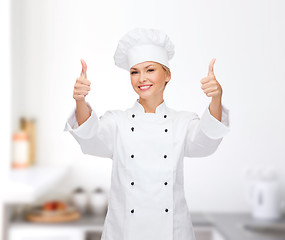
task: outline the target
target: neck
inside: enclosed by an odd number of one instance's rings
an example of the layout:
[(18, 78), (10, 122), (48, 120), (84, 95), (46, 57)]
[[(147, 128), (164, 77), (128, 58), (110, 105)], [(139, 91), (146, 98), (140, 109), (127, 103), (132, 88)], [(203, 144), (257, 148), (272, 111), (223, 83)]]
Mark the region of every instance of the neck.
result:
[(159, 106), (164, 100), (162, 96), (161, 98), (155, 99), (145, 99), (139, 98), (139, 103), (144, 107), (145, 113), (155, 113), (157, 106)]

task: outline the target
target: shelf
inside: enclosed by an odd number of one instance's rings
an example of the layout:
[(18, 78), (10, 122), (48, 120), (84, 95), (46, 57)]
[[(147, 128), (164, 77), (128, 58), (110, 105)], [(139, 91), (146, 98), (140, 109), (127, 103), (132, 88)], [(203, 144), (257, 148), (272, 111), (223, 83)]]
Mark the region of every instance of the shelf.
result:
[(67, 227), (75, 228), (87, 231), (96, 231), (100, 232), (103, 231), (103, 227), (105, 219), (106, 216), (98, 216), (91, 214), (83, 214), (78, 220), (67, 222), (49, 223), (31, 222), (26, 220), (22, 217), (19, 219), (15, 219), (10, 222), (10, 227), (14, 229), (19, 228), (26, 228), (26, 229), (30, 227), (46, 227), (50, 228), (57, 227)]
[(0, 197), (4, 203), (17, 203), (15, 204), (24, 203), (32, 203), (45, 194), (50, 190), (64, 177), (67, 172), (69, 168), (68, 166), (33, 166), (23, 169), (12, 169), (10, 172), (10, 177), (4, 185), (3, 189), (0, 194)]

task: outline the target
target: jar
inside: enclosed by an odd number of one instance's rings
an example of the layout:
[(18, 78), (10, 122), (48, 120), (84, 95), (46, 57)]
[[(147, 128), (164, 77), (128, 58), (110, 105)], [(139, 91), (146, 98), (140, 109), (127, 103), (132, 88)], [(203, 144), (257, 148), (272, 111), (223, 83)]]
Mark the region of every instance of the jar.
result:
[(99, 187), (98, 186), (91, 194), (90, 202), (91, 206), (91, 209), (93, 214), (102, 216), (102, 215), (106, 214), (107, 206), (107, 198), (105, 193), (103, 189)]
[(72, 198), (72, 202), (73, 204), (81, 214), (82, 214), (86, 213), (88, 201), (88, 197), (84, 189), (80, 187), (77, 187), (73, 192), (71, 198)]
[(12, 168), (25, 168), (29, 166), (29, 139), (28, 134), (24, 131), (18, 131), (13, 134), (12, 153)]
[(21, 131), (25, 131), (28, 135), (29, 139), (29, 161), (28, 159), (29, 165), (33, 165), (35, 164), (36, 154), (36, 119), (32, 118), (33, 119), (29, 119), (25, 117), (21, 117), (20, 122), (20, 129)]

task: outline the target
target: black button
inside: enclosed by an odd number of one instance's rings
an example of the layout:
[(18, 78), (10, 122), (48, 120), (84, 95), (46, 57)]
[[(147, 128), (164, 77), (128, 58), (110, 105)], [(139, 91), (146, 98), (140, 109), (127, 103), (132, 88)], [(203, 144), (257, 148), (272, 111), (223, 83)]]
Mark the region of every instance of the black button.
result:
[(168, 209), (166, 207), (165, 212), (168, 212)]
[(134, 131), (134, 127), (132, 127), (131, 130)]
[(164, 158), (167, 158), (167, 155), (164, 155)]
[(134, 158), (134, 155), (131, 155), (131, 158)]
[(134, 185), (134, 182), (131, 182), (131, 185)]
[(134, 209), (133, 210), (132, 208), (131, 213), (134, 213)]
[(166, 116), (168, 115), (164, 115), (164, 118), (168, 117)]
[(163, 184), (167, 185), (169, 183), (166, 182)]
[(135, 114), (132, 114), (133, 119), (135, 116)]
[(169, 129), (165, 129), (165, 132), (169, 131), (167, 130)]

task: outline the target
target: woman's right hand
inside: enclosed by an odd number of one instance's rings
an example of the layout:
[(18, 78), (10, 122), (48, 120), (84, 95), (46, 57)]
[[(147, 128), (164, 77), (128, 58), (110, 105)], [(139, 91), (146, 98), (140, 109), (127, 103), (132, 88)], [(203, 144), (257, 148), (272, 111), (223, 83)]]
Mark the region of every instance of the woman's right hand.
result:
[(77, 101), (85, 101), (85, 96), (87, 95), (91, 88), (90, 87), (91, 83), (88, 79), (87, 81), (87, 76), (86, 72), (87, 70), (87, 66), (86, 62), (82, 59), (81, 58), (82, 69), (82, 73), (81, 71), (80, 77), (77, 78), (74, 87), (73, 98)]

